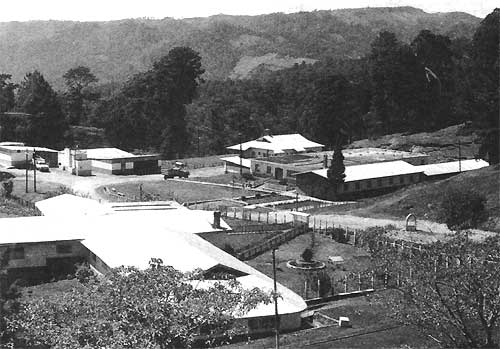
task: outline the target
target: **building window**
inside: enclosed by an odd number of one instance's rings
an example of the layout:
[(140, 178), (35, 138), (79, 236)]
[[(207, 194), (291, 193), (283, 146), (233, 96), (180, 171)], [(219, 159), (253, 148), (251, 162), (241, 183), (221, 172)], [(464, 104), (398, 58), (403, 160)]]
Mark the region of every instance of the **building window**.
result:
[(266, 171), (267, 174), (271, 174), (271, 166), (267, 166)]
[(69, 244), (60, 244), (56, 245), (56, 252), (59, 254), (68, 254), (72, 252), (72, 246)]
[(252, 157), (255, 157), (256, 155), (255, 151), (250, 152), (252, 153)]
[(259, 164), (255, 164), (255, 171), (256, 173), (260, 172), (260, 168), (258, 167), (260, 167)]
[(12, 259), (23, 259), (25, 258), (25, 254), (24, 247), (16, 247), (11, 250), (10, 257)]

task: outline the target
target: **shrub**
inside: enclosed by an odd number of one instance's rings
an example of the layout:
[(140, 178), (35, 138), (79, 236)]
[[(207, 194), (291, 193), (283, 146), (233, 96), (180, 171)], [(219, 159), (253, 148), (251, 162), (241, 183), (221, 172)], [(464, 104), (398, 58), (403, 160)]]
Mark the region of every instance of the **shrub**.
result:
[(331, 235), (334, 241), (341, 243), (347, 243), (349, 239), (348, 238), (346, 230), (341, 228), (335, 228), (331, 231)]
[(13, 184), (12, 180), (8, 179), (10, 180), (4, 181), (3, 180), (2, 185), (0, 193), (2, 197), (10, 198), (13, 190)]
[(85, 284), (89, 282), (95, 275), (93, 271), (90, 268), (88, 264), (84, 263), (78, 265), (75, 272), (75, 276), (77, 280), (81, 283)]
[(485, 206), (486, 201), (485, 197), (467, 188), (455, 186), (451, 186), (443, 194), (438, 213), (438, 219), (446, 224), (449, 229), (456, 230), (474, 228), (487, 218)]
[(302, 260), (307, 262), (311, 262), (313, 257), (313, 253), (312, 249), (308, 248), (307, 248), (302, 252), (301, 256)]

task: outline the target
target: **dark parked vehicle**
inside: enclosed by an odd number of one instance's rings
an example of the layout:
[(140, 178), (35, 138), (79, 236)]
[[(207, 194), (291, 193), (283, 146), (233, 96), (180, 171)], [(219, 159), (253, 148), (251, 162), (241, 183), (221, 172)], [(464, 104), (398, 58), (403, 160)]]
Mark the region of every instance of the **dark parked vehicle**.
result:
[(188, 178), (190, 174), (190, 173), (182, 162), (176, 162), (173, 167), (162, 172), (164, 175), (164, 179), (174, 178), (175, 177), (184, 178)]

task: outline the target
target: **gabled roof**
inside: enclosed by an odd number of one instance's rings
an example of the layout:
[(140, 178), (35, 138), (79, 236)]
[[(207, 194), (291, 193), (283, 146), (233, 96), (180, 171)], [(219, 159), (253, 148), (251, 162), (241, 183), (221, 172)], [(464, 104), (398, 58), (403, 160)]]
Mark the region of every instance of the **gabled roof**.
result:
[(449, 162), (432, 164), (415, 166), (424, 172), (428, 176), (433, 176), (437, 175), (450, 174), (474, 170), (489, 166), (489, 163), (481, 159), (469, 159), (465, 160)]
[(54, 197), (36, 202), (35, 205), (41, 212), (45, 216), (87, 215), (106, 214), (113, 211), (95, 200), (69, 194), (62, 194)]
[(133, 154), (119, 149), (117, 148), (95, 148), (93, 149), (87, 149), (83, 150), (87, 155), (88, 160), (89, 159), (104, 159), (127, 158), (133, 157), (137, 156)]
[[(323, 147), (323, 145), (309, 140), (299, 134), (287, 134), (283, 135), (276, 135), (264, 136), (252, 141), (246, 142), (241, 144), (241, 149), (244, 151), (251, 148), (255, 148), (273, 151), (275, 153), (282, 153), (286, 150), (294, 150), (298, 152), (303, 152), (310, 148)], [(240, 144), (227, 147), (227, 149), (236, 150), (240, 150)]]
[[(208, 218), (213, 217), (213, 212), (180, 208), (176, 210), (117, 212), (105, 215), (97, 215), (79, 220), (73, 216), (49, 216), (10, 218), (0, 219), (0, 244), (7, 244), (75, 240), (80, 240), (82, 244), (95, 254), (109, 267), (134, 266), (140, 269), (148, 268), (150, 258), (161, 258), (164, 265), (169, 265), (180, 271), (186, 272), (198, 269), (206, 271), (218, 266), (239, 271), (241, 276), (237, 278), (244, 288), (251, 289), (255, 287), (265, 291), (272, 291), (273, 281), (268, 277), (250, 266), (218, 248), (202, 238), (197, 233), (224, 230), (213, 227)], [(307, 307), (302, 298), (290, 290), (278, 284), (281, 297), (278, 302), (280, 314), (301, 312)], [(266, 316), (274, 315), (274, 306), (270, 304), (261, 304), (243, 317)], [(204, 280), (199, 287), (209, 282)], [(222, 221), (222, 226), (228, 226)]]
[[(393, 176), (418, 173), (422, 173), (423, 170), (404, 161), (399, 160), (395, 161), (376, 163), (359, 165), (347, 166), (345, 169), (345, 176), (344, 182), (350, 182), (371, 179)], [(327, 178), (327, 169), (321, 169), (319, 170), (302, 172), (305, 173), (313, 173), (322, 177)]]

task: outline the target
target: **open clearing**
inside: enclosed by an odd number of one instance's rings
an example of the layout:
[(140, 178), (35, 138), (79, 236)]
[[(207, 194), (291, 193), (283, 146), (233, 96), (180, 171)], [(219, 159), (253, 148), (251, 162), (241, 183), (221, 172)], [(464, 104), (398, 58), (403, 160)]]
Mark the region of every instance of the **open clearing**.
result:
[(143, 195), (151, 195), (157, 200), (176, 200), (181, 203), (205, 200), (210, 200), (222, 198), (228, 198), (255, 195), (255, 191), (227, 187), (186, 181), (170, 180), (158, 180), (156, 181), (119, 183), (112, 185), (101, 187), (97, 189), (99, 195), (110, 201), (114, 201), (139, 200), (140, 192), (139, 185), (142, 184)]

